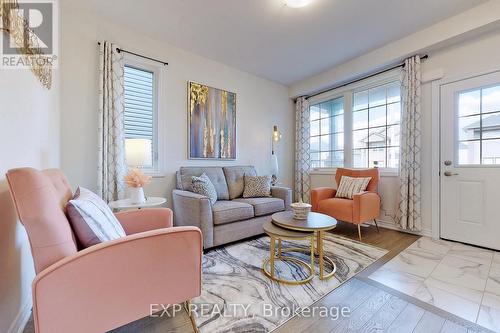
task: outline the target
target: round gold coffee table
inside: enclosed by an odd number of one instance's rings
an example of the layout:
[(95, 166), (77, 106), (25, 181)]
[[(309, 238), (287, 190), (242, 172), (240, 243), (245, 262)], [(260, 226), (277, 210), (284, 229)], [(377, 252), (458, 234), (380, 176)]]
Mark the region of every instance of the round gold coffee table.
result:
[[(269, 221), (263, 224), (264, 231), (270, 238), (270, 253), (269, 258), (264, 261), (262, 269), (266, 276), (275, 281), (287, 284), (296, 285), (307, 283), (314, 277), (314, 232), (307, 232), (295, 231), (279, 227)], [(299, 280), (287, 280), (276, 275), (275, 270), (275, 261), (289, 262), (300, 266), (306, 269), (308, 272), (307, 276), (303, 279)], [(295, 240), (310, 240), (310, 264), (300, 259), (282, 255), (283, 252), (304, 252), (304, 250), (299, 248), (290, 248), (282, 249), (282, 239)], [(278, 250), (276, 255), (276, 239), (278, 242)], [(270, 266), (270, 270), (268, 270), (268, 266)]]
[[(291, 210), (272, 214), (272, 223), (280, 228), (302, 232), (307, 232), (315, 234), (316, 240), (316, 253), (312, 252), (318, 256), (319, 276), (321, 280), (327, 279), (333, 276), (336, 271), (336, 266), (332, 259), (324, 254), (323, 243), (323, 238), (324, 232), (335, 228), (337, 224), (337, 220), (329, 216), (320, 213), (310, 212), (307, 219), (303, 220), (294, 219)], [(325, 261), (329, 262), (333, 269), (330, 273), (325, 274)]]

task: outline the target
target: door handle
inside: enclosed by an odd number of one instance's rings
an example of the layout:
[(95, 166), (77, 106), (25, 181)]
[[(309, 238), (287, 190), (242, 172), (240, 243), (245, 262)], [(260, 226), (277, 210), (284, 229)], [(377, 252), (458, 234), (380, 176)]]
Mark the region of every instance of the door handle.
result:
[(458, 173), (453, 173), (450, 171), (446, 171), (445, 170), (444, 175), (448, 177), (456, 175), (458, 175)]

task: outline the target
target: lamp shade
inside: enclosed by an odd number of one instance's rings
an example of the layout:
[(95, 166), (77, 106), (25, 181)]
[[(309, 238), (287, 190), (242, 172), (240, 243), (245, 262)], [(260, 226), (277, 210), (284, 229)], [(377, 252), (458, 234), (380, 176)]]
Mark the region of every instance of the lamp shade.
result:
[(147, 139), (125, 139), (125, 156), (127, 165), (133, 167), (137, 167), (152, 166), (152, 144), (151, 140)]

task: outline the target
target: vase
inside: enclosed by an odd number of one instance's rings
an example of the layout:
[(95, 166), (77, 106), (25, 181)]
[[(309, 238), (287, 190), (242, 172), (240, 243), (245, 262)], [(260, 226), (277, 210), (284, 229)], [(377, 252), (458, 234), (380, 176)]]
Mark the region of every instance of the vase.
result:
[(146, 200), (144, 193), (143, 187), (132, 187), (130, 188), (129, 189), (129, 199), (131, 203), (136, 204), (144, 203)]

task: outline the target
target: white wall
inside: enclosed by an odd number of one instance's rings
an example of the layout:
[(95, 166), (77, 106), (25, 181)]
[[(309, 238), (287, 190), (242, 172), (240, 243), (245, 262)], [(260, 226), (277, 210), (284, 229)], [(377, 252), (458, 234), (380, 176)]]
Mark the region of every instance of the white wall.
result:
[(46, 90), (29, 70), (0, 70), (0, 151), (2, 155), (0, 159), (0, 332), (15, 332), (24, 322), (30, 314), (31, 304), (31, 283), (34, 276), (34, 268), (29, 245), (24, 227), (18, 221), (14, 206), (10, 196), (7, 183), (4, 175), (8, 169), (27, 166), (43, 169), (59, 166), (59, 100), (57, 74), (51, 90)]
[[(195, 165), (214, 165), (251, 164), (256, 166), (259, 173), (270, 174), (271, 133), (273, 125), (278, 125), (284, 134), (278, 150), (282, 182), (291, 186), (293, 177), (293, 114), (287, 87), (257, 77), (213, 61), (156, 41), (123, 27), (114, 25), (81, 10), (63, 5), (62, 12), (62, 47), (63, 51), (61, 63), (62, 74), (61, 125), (61, 164), (73, 186), (81, 185), (92, 189), (96, 189), (97, 141), (97, 41), (103, 39), (117, 43), (123, 48), (170, 62), (166, 74), (166, 107), (159, 111), (167, 115), (165, 151), (166, 157), (166, 177), (155, 179), (146, 189), (146, 194), (166, 196), (170, 202), (171, 192), (175, 185), (174, 173), (180, 166)], [(237, 160), (232, 162), (187, 160), (187, 84), (189, 80), (228, 90), (237, 93)]]
[[(465, 75), (472, 75), (494, 69), (500, 69), (500, 29), (496, 29), (460, 41), (428, 52), (429, 58), (422, 63), (422, 71), (424, 79), (432, 77), (438, 72), (444, 79), (459, 77)], [(432, 209), (431, 193), (432, 187), (431, 174), (432, 170), (431, 159), (432, 146), (438, 143), (438, 139), (432, 137), (432, 112), (436, 111), (432, 109), (432, 82), (428, 81), (422, 85), (422, 185), (422, 206), (423, 234), (431, 235), (432, 223), (431, 219)], [(399, 181), (394, 177), (382, 177), (380, 187), (384, 210), (379, 218), (385, 226), (396, 227), (392, 217), (396, 212), (399, 195), (398, 191)], [(311, 176), (312, 187), (327, 186), (335, 186), (333, 175), (315, 174)], [(378, 67), (379, 63), (373, 63), (373, 67)], [(337, 70), (348, 72), (346, 68)]]

